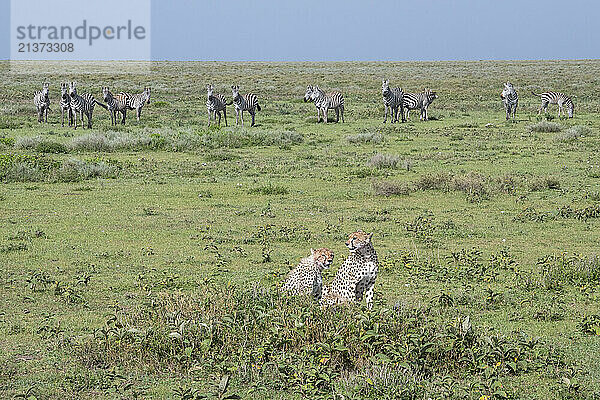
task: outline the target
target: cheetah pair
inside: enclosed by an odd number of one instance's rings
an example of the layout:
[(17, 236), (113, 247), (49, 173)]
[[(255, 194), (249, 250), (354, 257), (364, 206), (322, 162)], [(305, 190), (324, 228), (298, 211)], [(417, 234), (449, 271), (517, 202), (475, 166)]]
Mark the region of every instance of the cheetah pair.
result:
[(368, 307), (372, 308), (374, 285), (377, 275), (378, 267), (377, 254), (371, 242), (372, 234), (366, 234), (361, 230), (351, 234), (346, 242), (350, 253), (338, 271), (333, 281), (329, 287), (323, 286), (321, 271), (327, 268), (332, 264), (334, 255), (331, 250), (324, 248), (316, 250), (311, 250), (311, 255), (301, 260), (298, 266), (291, 271), (281, 288), (283, 292), (294, 295), (311, 294), (324, 306), (361, 302), (364, 295)]

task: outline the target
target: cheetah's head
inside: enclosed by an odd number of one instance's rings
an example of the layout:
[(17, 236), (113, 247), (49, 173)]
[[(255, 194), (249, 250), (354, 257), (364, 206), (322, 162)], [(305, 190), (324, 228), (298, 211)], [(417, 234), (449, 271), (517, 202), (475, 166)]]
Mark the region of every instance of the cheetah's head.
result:
[(313, 258), (317, 264), (321, 269), (327, 269), (333, 262), (334, 257), (334, 253), (332, 250), (325, 248), (321, 248), (316, 250), (311, 249), (311, 254)]
[(374, 233), (367, 234), (360, 230), (349, 235), (349, 240), (346, 241), (346, 245), (352, 254), (353, 253), (359, 251), (363, 248), (371, 243), (371, 239)]

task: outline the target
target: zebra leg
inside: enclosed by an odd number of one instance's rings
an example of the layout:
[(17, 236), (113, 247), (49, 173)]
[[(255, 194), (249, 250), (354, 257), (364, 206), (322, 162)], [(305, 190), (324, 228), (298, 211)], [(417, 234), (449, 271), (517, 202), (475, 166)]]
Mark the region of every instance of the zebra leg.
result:
[(238, 126), (239, 122), (239, 112), (237, 108), (235, 108), (236, 118), (236, 126)]
[[(384, 119), (383, 123), (385, 124), (387, 120), (388, 110), (388, 106), (384, 104)], [(392, 114), (392, 124), (393, 122), (393, 112)]]
[(249, 110), (249, 114), (250, 113), (252, 117), (252, 121), (251, 126), (252, 128), (255, 124), (255, 111), (253, 110)]
[(322, 113), (323, 111), (324, 123), (327, 124), (328, 122), (328, 108), (323, 108)]
[(138, 108), (137, 110), (136, 108), (137, 120), (139, 122), (141, 117), (141, 113), (142, 109), (140, 108)]
[(208, 111), (208, 127), (210, 127), (211, 123), (212, 112), (209, 109)]
[(216, 115), (218, 115), (218, 125), (220, 128), (221, 118), (221, 112), (219, 111), (215, 111), (215, 123), (216, 121)]
[(64, 127), (64, 109), (61, 109), (61, 127)]
[(126, 117), (127, 109), (123, 109), (122, 112), (122, 125), (125, 125), (126, 123)]
[(338, 108), (335, 108), (336, 116), (336, 123), (339, 123), (340, 113), (340, 107), (336, 107)]
[(227, 119), (226, 112), (226, 108), (224, 108), (223, 111), (224, 118), (226, 127), (227, 127)]
[(92, 129), (92, 114), (93, 114), (91, 110), (88, 114), (87, 112), (88, 125), (88, 129)]
[(242, 109), (240, 112), (241, 125), (242, 127), (244, 126), (243, 115), (244, 110)]

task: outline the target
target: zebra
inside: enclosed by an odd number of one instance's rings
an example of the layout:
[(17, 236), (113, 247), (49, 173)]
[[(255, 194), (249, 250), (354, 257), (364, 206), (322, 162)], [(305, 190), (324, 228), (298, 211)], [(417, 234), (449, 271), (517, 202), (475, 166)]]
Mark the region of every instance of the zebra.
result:
[(422, 93), (404, 93), (403, 100), (403, 105), (406, 110), (406, 119), (409, 120), (410, 118), (410, 110), (420, 109), (421, 113), (420, 120), (427, 121), (428, 117), (427, 109), (430, 104), (437, 98), (438, 98), (437, 94), (429, 89), (425, 89)]
[[(345, 122), (344, 117), (344, 96), (338, 91), (326, 94), (317, 84), (316, 86), (314, 86), (311, 94), (311, 98), (323, 116), (324, 123), (327, 123), (329, 109), (334, 109), (336, 112), (336, 123), (339, 122), (341, 116), (342, 122)], [(318, 114), (318, 122), (320, 122), (320, 117)]]
[(103, 87), (102, 90), (103, 96), (103, 100), (107, 103), (108, 109), (111, 115), (111, 125), (118, 125), (117, 117), (117, 113), (121, 112), (123, 117), (121, 123), (121, 124), (125, 125), (125, 120), (127, 109), (127, 104), (121, 101), (111, 93), (108, 87)]
[(221, 117), (221, 111), (223, 111), (225, 122), (226, 127), (227, 125), (226, 106), (233, 104), (233, 102), (227, 103), (225, 96), (218, 94), (213, 94), (214, 88), (210, 83), (207, 87), (207, 98), (206, 105), (208, 113), (208, 126), (210, 127), (211, 122), (211, 118), (214, 116), (215, 123), (217, 115), (219, 116), (218, 123), (220, 127)]
[[(312, 94), (313, 92), (313, 87), (312, 85), (308, 85), (305, 94), (304, 98), (304, 102), (308, 102), (309, 101), (313, 102)], [(320, 122), (320, 109), (318, 104), (316, 103), (315, 102), (315, 106), (317, 110), (317, 122)]]
[(65, 113), (66, 111), (67, 115), (68, 121), (68, 125), (70, 128), (73, 124), (73, 112), (71, 108), (71, 99), (69, 93), (69, 83), (61, 83), (61, 97), (60, 101), (61, 115), (61, 126), (64, 127)]
[(385, 110), (383, 123), (386, 123), (389, 109), (391, 116), (391, 123), (398, 122), (398, 108), (400, 108), (402, 118), (402, 122), (405, 122), (403, 102), (404, 93), (402, 89), (398, 87), (390, 90), (389, 84), (389, 80), (383, 78), (382, 83), (382, 93), (384, 105), (384, 110)]
[(508, 82), (503, 85), (505, 86), (500, 96), (504, 104), (506, 112), (506, 120), (509, 120), (512, 114), (512, 119), (514, 120), (516, 116), (516, 112), (518, 104), (518, 95), (512, 84)]
[(574, 104), (570, 97), (560, 92), (545, 92), (537, 95), (534, 91), (530, 92), (535, 96), (541, 96), (542, 105), (539, 109), (538, 114), (540, 114), (543, 108), (545, 114), (547, 110), (549, 104), (558, 104), (558, 117), (560, 118), (562, 112), (564, 113), (564, 107), (567, 107), (568, 118), (573, 118), (574, 108)]
[(92, 127), (92, 117), (94, 108), (96, 104), (108, 110), (107, 106), (97, 101), (93, 96), (94, 95), (88, 93), (81, 95), (77, 94), (76, 83), (72, 81), (69, 86), (69, 92), (71, 99), (71, 109), (73, 110), (74, 118), (74, 129), (77, 129), (77, 114), (79, 113), (81, 118), (82, 126), (85, 127), (83, 115), (86, 114), (88, 121), (88, 128), (91, 129)]
[(44, 83), (41, 91), (35, 91), (33, 101), (36, 107), (38, 115), (38, 123), (48, 122), (48, 113), (50, 109), (49, 90), (49, 83)]
[[(117, 101), (121, 102), (122, 104), (126, 104), (127, 109), (132, 110), (136, 110), (137, 119), (138, 123), (140, 121), (141, 113), (142, 109), (145, 104), (150, 104), (151, 96), (151, 87), (145, 87), (143, 92), (138, 94), (132, 94), (125, 92), (119, 93), (116, 97)], [(123, 119), (125, 119), (126, 111), (121, 111), (123, 115)]]
[(236, 117), (236, 127), (238, 124), (238, 115), (241, 120), (241, 124), (243, 127), (243, 112), (247, 111), (251, 114), (252, 118), (252, 122), (251, 126), (255, 126), (255, 114), (256, 110), (261, 111), (261, 108), (258, 102), (258, 99), (256, 95), (252, 93), (248, 93), (246, 96), (242, 96), (239, 92), (239, 85), (234, 85), (230, 88), (232, 88), (233, 103), (235, 105)]

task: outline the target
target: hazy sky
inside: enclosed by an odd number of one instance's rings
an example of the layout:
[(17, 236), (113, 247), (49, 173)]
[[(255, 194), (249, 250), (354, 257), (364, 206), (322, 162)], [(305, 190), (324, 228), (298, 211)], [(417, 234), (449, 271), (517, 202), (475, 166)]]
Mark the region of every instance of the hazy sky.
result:
[[(596, 0), (547, 1), (521, 0), (303, 0), (152, 0), (152, 59), (157, 60), (272, 60), (276, 61), (363, 60), (566, 59), (599, 58), (599, 32), (600, 3)], [(0, 39), (0, 59), (9, 59), (9, 0), (0, 0)], [(64, 14), (68, 19), (68, 10)]]

